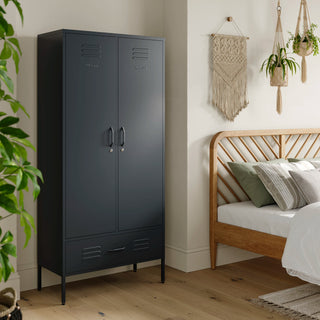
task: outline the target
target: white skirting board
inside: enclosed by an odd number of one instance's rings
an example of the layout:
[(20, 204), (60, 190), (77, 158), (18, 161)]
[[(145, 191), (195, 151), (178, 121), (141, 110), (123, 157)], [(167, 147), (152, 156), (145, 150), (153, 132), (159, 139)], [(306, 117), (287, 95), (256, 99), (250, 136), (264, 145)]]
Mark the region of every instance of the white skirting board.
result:
[[(190, 250), (187, 250), (168, 245), (166, 247), (166, 265), (185, 272), (190, 272), (210, 268), (210, 247)], [(259, 257), (259, 255), (243, 250), (225, 245), (219, 243), (217, 254), (217, 265), (223, 265), (251, 259)]]

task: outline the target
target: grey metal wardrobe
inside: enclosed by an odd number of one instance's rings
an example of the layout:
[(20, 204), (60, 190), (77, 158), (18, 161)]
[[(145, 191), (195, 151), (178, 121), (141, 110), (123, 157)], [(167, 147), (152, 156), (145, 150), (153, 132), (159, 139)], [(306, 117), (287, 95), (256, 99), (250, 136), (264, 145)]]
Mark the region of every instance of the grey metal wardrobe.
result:
[(158, 38), (66, 30), (59, 30), (38, 36), (38, 165), (44, 175), (45, 180), (38, 203), (38, 289), (41, 290), (41, 267), (46, 268), (61, 276), (62, 303), (65, 304), (65, 281), (67, 276), (107, 268), (132, 264), (135, 272), (137, 263), (161, 258), (161, 279), (164, 283), (164, 128), (164, 39)]

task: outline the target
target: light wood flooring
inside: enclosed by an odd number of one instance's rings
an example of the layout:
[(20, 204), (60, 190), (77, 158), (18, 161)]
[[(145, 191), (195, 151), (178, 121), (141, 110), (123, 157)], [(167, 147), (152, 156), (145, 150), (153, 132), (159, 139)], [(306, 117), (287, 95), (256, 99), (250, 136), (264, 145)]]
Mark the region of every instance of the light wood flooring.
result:
[(251, 304), (249, 300), (263, 294), (300, 285), (303, 282), (286, 274), (279, 261), (264, 257), (256, 259), (219, 267), (215, 270), (209, 269), (190, 273), (186, 273), (167, 267), (167, 279), (165, 284), (160, 284), (160, 267), (154, 267), (138, 270), (138, 273), (128, 272), (75, 282), (67, 284), (67, 301), (65, 306), (60, 305), (60, 286), (44, 288), (41, 292), (34, 290), (21, 293), (21, 303), (24, 320), (51, 320), (55, 319), (72, 320), (178, 320), (235, 320), (286, 319), (282, 316), (267, 311)]

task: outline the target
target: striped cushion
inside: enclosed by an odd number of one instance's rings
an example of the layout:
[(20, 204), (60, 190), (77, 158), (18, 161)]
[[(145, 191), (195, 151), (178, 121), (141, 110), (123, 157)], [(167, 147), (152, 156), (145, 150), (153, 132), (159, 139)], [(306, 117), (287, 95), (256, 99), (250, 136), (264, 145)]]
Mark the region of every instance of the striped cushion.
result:
[(289, 175), (289, 171), (306, 170), (310, 170), (315, 168), (310, 162), (302, 161), (295, 163), (266, 164), (261, 163), (254, 166), (258, 176), (266, 188), (282, 211), (298, 208), (307, 205), (303, 197), (299, 191), (290, 174)]

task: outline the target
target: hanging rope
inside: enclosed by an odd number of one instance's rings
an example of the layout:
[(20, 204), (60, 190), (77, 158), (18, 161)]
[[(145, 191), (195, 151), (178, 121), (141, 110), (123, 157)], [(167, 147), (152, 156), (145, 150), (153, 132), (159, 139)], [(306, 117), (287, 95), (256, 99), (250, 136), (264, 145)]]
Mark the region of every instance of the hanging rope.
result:
[[(277, 92), (277, 105), (276, 103), (278, 115), (282, 113), (282, 100), (281, 87), (289, 85), (288, 84), (288, 71), (286, 67), (285, 78), (283, 78), (283, 70), (281, 66), (275, 68), (274, 73), (273, 75), (270, 75), (270, 82), (271, 86), (275, 86), (278, 87)], [(278, 0), (277, 11), (278, 16), (277, 21), (274, 43), (273, 48), (273, 54), (274, 54), (280, 57), (281, 52), (280, 51), (281, 48), (285, 48), (285, 45), (281, 20), (281, 13), (282, 9), (280, 4), (280, 0)], [(285, 57), (286, 55), (285, 51), (281, 51), (284, 52)]]
[[(215, 33), (213, 33), (210, 35), (214, 38), (215, 36), (219, 34), (219, 32), (222, 28), (226, 22), (231, 22), (233, 26), (236, 31), (241, 37), (245, 37), (242, 32), (238, 25), (233, 17), (226, 17), (228, 18), (224, 19), (222, 23), (220, 24)], [(249, 39), (248, 37), (245, 38)]]
[[(295, 53), (296, 53), (301, 56), (302, 56), (301, 69), (301, 80), (304, 84), (307, 80), (307, 66), (306, 59), (305, 57), (309, 55), (313, 52), (313, 47), (310, 43), (310, 40), (308, 36), (308, 31), (311, 25), (311, 23), (309, 11), (306, 0), (301, 0), (295, 35), (296, 39), (300, 34), (301, 20), (303, 19), (302, 31), (300, 43), (296, 49), (294, 48)], [(306, 39), (307, 37), (307, 41), (303, 41)]]
[(278, 54), (279, 48), (284, 48), (285, 46), (285, 44), (283, 34), (281, 19), (281, 13), (282, 9), (280, 5), (280, 0), (278, 0), (277, 11), (278, 16), (276, 28), (275, 37), (274, 41), (273, 52), (274, 54)]

